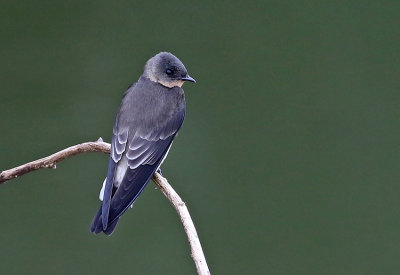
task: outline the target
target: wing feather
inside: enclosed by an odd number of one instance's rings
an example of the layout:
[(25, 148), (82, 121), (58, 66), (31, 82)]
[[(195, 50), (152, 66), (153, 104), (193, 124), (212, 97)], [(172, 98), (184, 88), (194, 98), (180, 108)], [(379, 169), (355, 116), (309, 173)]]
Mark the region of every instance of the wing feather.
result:
[(175, 135), (174, 135), (164, 140), (160, 140), (156, 142), (149, 142), (146, 153), (140, 158), (128, 160), (129, 167), (121, 184), (114, 195), (111, 202), (109, 218), (109, 223), (112, 223), (114, 219), (118, 218), (136, 199), (140, 194), (158, 167), (169, 148)]

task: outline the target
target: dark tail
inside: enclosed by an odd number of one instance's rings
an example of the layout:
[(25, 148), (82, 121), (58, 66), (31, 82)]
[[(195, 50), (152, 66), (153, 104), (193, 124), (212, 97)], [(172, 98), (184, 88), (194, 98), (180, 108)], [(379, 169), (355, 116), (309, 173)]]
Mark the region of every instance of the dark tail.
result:
[(115, 229), (116, 226), (118, 222), (119, 218), (116, 219), (116, 220), (109, 224), (108, 225), (106, 230), (103, 230), (103, 232), (107, 235), (111, 235)]
[(102, 205), (101, 205), (99, 210), (93, 220), (90, 231), (93, 233), (97, 234), (101, 232), (103, 232), (107, 235), (111, 235), (113, 232), (117, 224), (119, 219), (117, 219), (108, 225), (106, 230), (103, 230), (102, 215)]

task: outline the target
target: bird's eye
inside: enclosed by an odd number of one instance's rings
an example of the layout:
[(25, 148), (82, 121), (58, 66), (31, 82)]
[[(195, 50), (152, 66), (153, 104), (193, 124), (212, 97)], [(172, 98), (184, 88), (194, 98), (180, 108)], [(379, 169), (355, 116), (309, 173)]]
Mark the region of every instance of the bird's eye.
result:
[(167, 75), (172, 75), (173, 73), (173, 71), (171, 69), (167, 69), (166, 72)]

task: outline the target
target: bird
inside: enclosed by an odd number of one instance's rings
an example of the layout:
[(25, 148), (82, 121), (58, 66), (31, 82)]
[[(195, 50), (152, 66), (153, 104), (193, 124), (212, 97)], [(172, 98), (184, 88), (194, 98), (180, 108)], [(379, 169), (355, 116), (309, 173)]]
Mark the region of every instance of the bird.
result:
[(197, 82), (188, 73), (184, 65), (176, 56), (168, 52), (160, 52), (146, 62), (143, 73), (136, 82), (132, 84), (124, 94), (119, 111), (116, 116), (111, 143), (111, 150), (106, 178), (103, 183), (99, 197), (101, 201), (101, 205), (91, 224), (90, 231), (96, 234), (102, 232), (108, 235), (112, 234), (121, 216), (136, 200), (156, 171), (161, 171), (160, 167), (167, 155), (174, 139), (181, 127), (185, 118), (186, 106), (184, 90), (180, 87), (186, 82)]

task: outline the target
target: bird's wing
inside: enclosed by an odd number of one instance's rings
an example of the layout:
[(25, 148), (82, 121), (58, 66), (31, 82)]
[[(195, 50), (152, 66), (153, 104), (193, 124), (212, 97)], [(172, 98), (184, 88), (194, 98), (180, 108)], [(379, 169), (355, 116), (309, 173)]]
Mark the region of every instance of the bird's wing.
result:
[[(127, 128), (118, 125), (114, 128), (111, 149), (111, 154), (108, 171), (102, 206), (102, 222), (104, 230), (122, 215), (126, 210), (136, 199), (161, 163), (171, 144), (173, 139), (183, 122), (185, 113), (183, 108), (170, 118), (163, 126), (146, 129), (141, 128), (140, 130), (131, 125)], [(116, 179), (119, 166), (126, 171), (120, 183), (116, 185)], [(125, 170), (122, 166), (126, 165)]]
[(124, 128), (118, 129), (118, 124), (116, 124), (113, 130), (113, 135), (111, 143), (111, 148), (109, 164), (107, 173), (106, 182), (104, 189), (103, 200), (101, 208), (103, 228), (106, 228), (107, 222), (108, 220), (109, 208), (112, 195), (115, 191), (114, 182), (115, 173), (122, 156), (126, 149), (126, 145), (128, 140), (128, 135), (129, 131), (128, 128)]
[(124, 177), (120, 185), (113, 195), (109, 211), (109, 224), (117, 218), (134, 202), (159, 166), (164, 156), (167, 152), (175, 135), (173, 135), (164, 140), (152, 141), (148, 142), (140, 139), (141, 140), (136, 139), (134, 145), (137, 141), (143, 145), (134, 149), (129, 148), (126, 155), (128, 162), (128, 167)]

